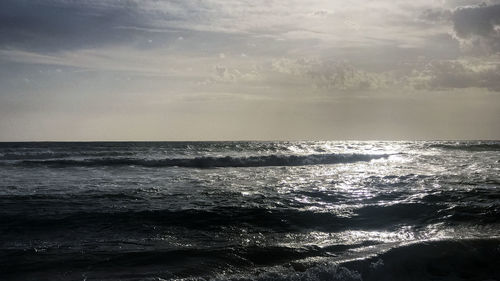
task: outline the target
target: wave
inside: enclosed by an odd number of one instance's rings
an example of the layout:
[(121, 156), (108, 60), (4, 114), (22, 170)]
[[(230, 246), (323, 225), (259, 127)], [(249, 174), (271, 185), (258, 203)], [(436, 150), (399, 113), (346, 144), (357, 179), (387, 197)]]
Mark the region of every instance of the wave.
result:
[(14, 153), (8, 153), (0, 154), (0, 160), (27, 160), (25, 161), (34, 160), (48, 160), (52, 159), (55, 160), (59, 160), (64, 158), (75, 157), (98, 157), (131, 156), (135, 154), (133, 152), (117, 151), (104, 151), (100, 152), (84, 151), (79, 151), (77, 152), (34, 152), (22, 153), (18, 152)]
[(424, 241), (396, 247), (382, 253), (365, 258), (359, 258), (352, 261), (342, 262), (323, 261), (317, 262), (306, 268), (301, 268), (297, 266), (289, 267), (283, 266), (278, 268), (263, 270), (256, 274), (239, 274), (226, 276), (215, 279), (222, 280), (273, 280), (277, 281), (284, 280), (333, 280), (344, 281), (351, 280), (368, 281), (385, 280), (389, 281), (396, 280), (499, 280), (498, 261), (500, 257), (500, 239), (472, 239), (454, 240)]
[[(314, 256), (326, 256), (321, 248), (316, 246), (306, 246), (297, 248), (282, 246), (251, 245), (247, 246), (191, 248), (155, 248), (147, 246), (143, 249), (102, 249), (97, 246), (93, 251), (82, 252), (72, 249), (66, 249), (56, 252), (52, 249), (38, 252), (32, 249), (9, 249), (0, 254), (0, 260), (4, 259), (9, 261), (9, 267), (3, 270), (3, 277), (10, 280), (15, 276), (23, 276), (22, 280), (34, 280), (39, 279), (41, 273), (52, 273), (62, 271), (74, 274), (69, 276), (65, 274), (64, 280), (81, 280), (82, 271), (91, 276), (91, 280), (159, 280), (146, 278), (159, 275), (170, 280), (178, 280), (182, 278), (189, 280), (194, 277), (220, 276), (221, 269), (234, 269), (234, 271), (250, 271), (258, 267), (270, 269), (273, 267)], [(58, 280), (62, 278), (46, 278)], [(194, 280), (205, 280), (198, 278)]]
[(386, 252), (368, 259), (352, 261), (342, 264), (350, 270), (361, 273), (362, 280), (368, 281), (373, 280), (500, 280), (500, 274), (497, 263), (500, 259), (500, 240), (496, 238), (488, 238), (486, 239), (470, 239), (427, 241), (422, 241), (394, 248)]
[[(248, 208), (234, 207), (216, 208), (209, 210), (194, 209), (178, 210), (99, 210), (100, 205), (114, 203), (103, 201), (93, 207), (87, 206), (76, 211), (74, 206), (81, 205), (82, 201), (62, 200), (55, 202), (50, 202), (51, 205), (58, 204), (56, 208), (46, 208), (49, 200), (45, 199), (40, 202), (28, 202), (24, 205), (37, 212), (28, 211), (25, 207), (10, 210), (0, 216), (0, 230), (7, 229), (13, 233), (18, 231), (23, 232), (27, 226), (34, 232), (74, 229), (84, 229), (104, 227), (112, 231), (120, 232), (141, 229), (143, 224), (153, 225), (160, 229), (166, 229), (176, 226), (196, 230), (215, 230), (227, 227), (253, 227), (278, 232), (298, 232), (306, 230), (330, 231), (342, 231), (348, 229), (390, 229), (399, 225), (422, 225), (445, 222), (453, 224), (460, 223), (474, 223), (483, 225), (498, 223), (498, 210), (489, 208), (467, 210), (454, 208), (450, 210), (443, 210), (442, 207), (426, 204), (401, 204), (389, 206), (367, 206), (354, 210), (350, 216), (341, 215), (333, 212), (316, 212), (311, 210)], [(0, 199), (0, 203), (7, 205), (13, 205), (15, 201), (4, 200)]]
[(59, 251), (7, 250), (0, 254), (0, 260), (7, 261), (9, 265), (0, 275), (6, 279), (31, 280), (43, 276), (47, 279), (81, 280), (88, 277), (93, 280), (183, 280), (249, 280), (301, 281), (306, 280), (369, 281), (378, 280), (499, 280), (498, 261), (500, 257), (500, 241), (497, 237), (488, 239), (429, 240), (417, 241), (411, 244), (381, 245), (380, 249), (360, 249), (343, 256), (329, 256), (318, 246), (306, 246), (298, 248), (260, 245), (224, 247), (186, 248), (169, 249), (149, 247), (145, 249), (123, 250), (98, 248), (92, 251), (84, 252), (77, 249), (64, 249)]
[[(225, 248), (215, 247), (191, 248), (186, 247), (156, 248), (149, 246), (138, 240), (137, 245), (142, 245), (143, 249), (102, 249), (97, 246), (95, 252), (83, 253), (70, 249), (61, 252), (56, 256), (50, 251), (36, 253), (30, 249), (10, 249), (5, 253), (14, 258), (9, 263), (23, 265), (24, 260), (32, 260), (33, 262), (21, 269), (13, 267), (8, 268), (3, 272), (14, 274), (22, 270), (24, 272), (31, 269), (55, 270), (53, 269), (72, 271), (91, 265), (95, 271), (104, 270), (111, 274), (110, 269), (120, 268), (122, 273), (127, 265), (140, 269), (159, 267), (162, 271), (166, 270), (176, 277), (188, 277), (199, 274), (206, 275), (216, 274), (218, 269), (210, 264), (215, 264), (243, 268), (251, 268), (255, 266), (271, 266), (309, 257), (325, 255), (320, 247), (314, 246), (295, 247), (258, 245), (242, 246), (234, 246)], [(112, 241), (120, 243), (135, 243), (123, 241)], [(38, 264), (39, 268), (32, 266)]]
[(28, 160), (21, 161), (16, 163), (25, 166), (36, 166), (41, 165), (61, 167), (74, 166), (132, 166), (155, 167), (174, 167), (197, 168), (237, 167), (254, 167), (277, 166), (296, 166), (313, 165), (330, 164), (349, 163), (363, 161), (370, 161), (374, 159), (387, 158), (389, 154), (313, 154), (309, 155), (272, 155), (258, 156), (236, 157), (227, 156), (223, 157), (206, 157), (184, 158), (149, 159), (127, 158), (99, 158), (83, 159), (79, 160), (75, 159)]
[(449, 150), (453, 150), (476, 151), (496, 151), (500, 150), (500, 143), (498, 142), (460, 142), (458, 143), (446, 143), (430, 144), (429, 147), (432, 148), (436, 148)]
[(86, 211), (63, 213), (66, 206), (62, 205), (60, 211), (53, 210), (49, 213), (0, 215), (0, 230), (7, 228), (12, 232), (21, 231), (29, 225), (33, 232), (72, 229), (78, 228), (85, 229), (105, 226), (115, 231), (136, 230), (145, 224), (154, 225), (159, 228), (168, 228), (176, 226), (190, 229), (205, 230), (211, 230), (234, 226), (250, 226), (279, 231), (297, 231), (316, 228), (330, 230), (344, 229), (350, 225), (347, 218), (342, 218), (330, 213), (317, 213), (310, 211), (290, 210), (280, 209), (272, 210), (256, 208), (219, 208), (212, 210), (198, 210), (194, 209), (182, 210), (130, 211), (109, 212)]

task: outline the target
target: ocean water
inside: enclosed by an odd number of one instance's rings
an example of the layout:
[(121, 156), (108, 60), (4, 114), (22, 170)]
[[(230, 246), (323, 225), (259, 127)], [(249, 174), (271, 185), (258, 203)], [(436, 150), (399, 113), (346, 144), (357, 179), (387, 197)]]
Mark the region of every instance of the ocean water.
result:
[(114, 142), (74, 143), (0, 143), (0, 280), (386, 280), (500, 280), (500, 142), (488, 141), (460, 142), (307, 142)]

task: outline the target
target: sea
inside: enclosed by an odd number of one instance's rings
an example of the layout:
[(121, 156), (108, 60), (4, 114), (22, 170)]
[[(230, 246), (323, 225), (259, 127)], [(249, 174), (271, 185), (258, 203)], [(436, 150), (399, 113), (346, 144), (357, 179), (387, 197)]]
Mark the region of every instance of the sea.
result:
[(500, 141), (243, 141), (239, 142), (40, 142), (0, 143), (0, 280), (479, 280), (500, 280)]

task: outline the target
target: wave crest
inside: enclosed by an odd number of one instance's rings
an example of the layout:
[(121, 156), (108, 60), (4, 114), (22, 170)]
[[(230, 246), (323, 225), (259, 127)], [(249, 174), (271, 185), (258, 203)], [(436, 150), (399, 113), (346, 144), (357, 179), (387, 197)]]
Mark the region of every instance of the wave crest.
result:
[(476, 151), (496, 151), (500, 150), (500, 143), (498, 142), (462, 142), (458, 143), (438, 143), (429, 145), (430, 148), (435, 148), (449, 150), (453, 150)]
[(73, 159), (32, 160), (27, 160), (19, 162), (22, 165), (38, 165), (59, 166), (63, 167), (70, 166), (132, 166), (155, 167), (175, 167), (198, 168), (237, 167), (254, 167), (277, 166), (293, 166), (316, 165), (328, 164), (349, 163), (384, 158), (390, 156), (386, 154), (313, 154), (311, 155), (276, 155), (237, 157), (226, 156), (224, 157), (206, 157), (184, 158), (149, 159), (127, 158), (105, 158), (83, 159), (79, 160)]

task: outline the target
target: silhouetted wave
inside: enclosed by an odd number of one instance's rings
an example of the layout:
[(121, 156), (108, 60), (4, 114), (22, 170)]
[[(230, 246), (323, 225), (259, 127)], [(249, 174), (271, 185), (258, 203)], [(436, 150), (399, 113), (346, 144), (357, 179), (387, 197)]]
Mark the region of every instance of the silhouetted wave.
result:
[(500, 272), (498, 268), (500, 239), (465, 239), (458, 240), (423, 241), (406, 245), (397, 246), (387, 251), (365, 259), (356, 259), (352, 261), (336, 263), (328, 262), (317, 262), (306, 268), (302, 267), (285, 268), (278, 270), (243, 277), (239, 275), (222, 278), (222, 280), (266, 280), (283, 281), (287, 280), (298, 281), (306, 280), (369, 281), (376, 281), (383, 280), (387, 281), (406, 280), (500, 280)]
[(483, 142), (485, 143), (479, 142), (481, 143), (475, 142), (460, 142), (458, 143), (442, 143), (430, 144), (429, 147), (434, 148), (446, 149), (451, 150), (477, 151), (496, 151), (500, 150), (500, 143), (498, 142)]
[[(228, 227), (248, 227), (264, 229), (279, 232), (299, 232), (307, 230), (332, 231), (341, 231), (351, 229), (390, 229), (402, 224), (411, 224), (417, 226), (422, 226), (431, 223), (473, 223), (480, 225), (499, 223), (498, 213), (500, 212), (500, 206), (489, 206), (485, 207), (475, 206), (466, 207), (458, 206), (451, 208), (441, 205), (417, 203), (404, 203), (387, 206), (379, 206), (371, 205), (361, 207), (352, 211), (351, 215), (345, 215), (334, 212), (320, 212), (309, 210), (287, 209), (271, 209), (235, 207), (217, 208), (210, 210), (193, 209), (181, 210), (136, 210), (82, 211), (67, 212), (72, 202), (65, 203), (61, 202), (59, 208), (24, 215), (6, 214), (0, 216), (0, 230), (8, 230), (11, 234), (29, 227), (33, 231), (43, 232), (47, 230), (62, 229), (83, 229), (97, 227), (112, 229), (117, 232), (128, 230), (136, 230), (146, 225), (154, 225), (159, 228), (167, 228), (175, 226), (196, 230), (219, 230)], [(43, 208), (43, 204), (32, 204), (32, 208)], [(2, 199), (3, 204), (9, 203)]]
[(162, 167), (210, 168), (223, 167), (254, 167), (277, 166), (295, 166), (312, 165), (329, 164), (348, 163), (362, 161), (369, 161), (375, 159), (385, 158), (389, 156), (388, 154), (313, 154), (309, 155), (275, 155), (236, 157), (227, 156), (223, 157), (207, 157), (185, 158), (149, 159), (125, 158), (98, 158), (77, 160), (73, 159), (34, 160), (19, 161), (19, 164), (26, 166), (34, 165), (61, 166), (59, 167), (76, 166), (125, 166)]
[[(500, 241), (497, 237), (489, 239), (476, 239), (421, 241), (415, 243), (398, 245), (365, 258), (356, 258), (352, 260), (332, 262), (325, 259), (335, 255), (332, 250), (339, 252), (349, 250), (349, 246), (338, 250), (333, 246), (328, 247), (308, 246), (297, 247), (252, 245), (231, 247), (225, 249), (209, 247), (202, 249), (184, 248), (117, 251), (98, 250), (81, 252), (76, 249), (66, 249), (61, 253), (54, 254), (50, 251), (39, 251), (35, 249), (19, 250), (5, 250), (0, 257), (0, 261), (9, 261), (13, 266), (3, 268), (3, 276), (10, 280), (15, 278), (19, 271), (23, 271), (23, 276), (30, 280), (37, 280), (41, 277), (39, 273), (41, 269), (50, 272), (65, 272), (63, 280), (80, 280), (84, 277), (100, 280), (154, 280), (188, 278), (184, 280), (294, 280), (298, 281), (307, 280), (367, 281), (384, 280), (500, 280), (498, 266)], [(228, 272), (215, 278), (218, 270), (217, 264), (224, 264)], [(307, 257), (316, 257), (316, 261), (306, 262)], [(150, 279), (151, 274), (158, 278)], [(199, 277), (191, 279), (194, 275)]]

